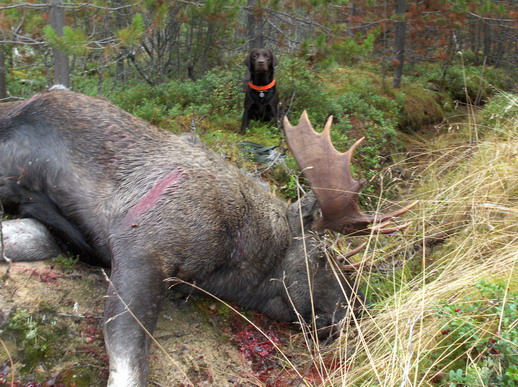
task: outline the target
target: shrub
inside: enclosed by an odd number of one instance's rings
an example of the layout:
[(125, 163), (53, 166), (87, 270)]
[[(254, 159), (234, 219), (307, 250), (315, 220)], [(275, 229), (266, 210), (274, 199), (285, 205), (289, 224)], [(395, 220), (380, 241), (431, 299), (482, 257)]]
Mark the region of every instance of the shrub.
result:
[(209, 115), (214, 116), (224, 114), (238, 114), (238, 103), (241, 99), (240, 81), (236, 75), (223, 69), (219, 68), (210, 71), (197, 81), (187, 80), (172, 80), (166, 83), (156, 86), (141, 83), (125, 89), (112, 91), (108, 97), (121, 108), (152, 123), (166, 127), (170, 126), (169, 119), (192, 115), (198, 115), (202, 116)]
[(481, 127), (483, 132), (488, 132), (489, 130), (500, 136), (505, 138), (508, 134), (515, 135), (518, 133), (518, 96), (510, 93), (500, 93), (491, 98), (484, 108), (481, 115)]
[(518, 332), (514, 326), (518, 318), (518, 292), (508, 292), (505, 285), (492, 283), (485, 281), (480, 281), (476, 286), (479, 292), (477, 297), (466, 297), (455, 302), (443, 302), (436, 308), (442, 324), (440, 329), (444, 338), (436, 345), (437, 358), (441, 359), (439, 366), (443, 365), (447, 373), (447, 377), (451, 383), (461, 383), (469, 386), (484, 385), (514, 386), (518, 379), (518, 358), (516, 354), (516, 347), (518, 343)]
[(428, 71), (422, 67), (420, 78), (432, 88), (447, 92), (452, 99), (464, 102), (477, 103), (483, 102), (494, 93), (496, 89), (505, 89), (512, 84), (507, 75), (502, 69), (497, 69), (492, 67), (466, 66), (458, 64), (447, 67), (429, 66)]
[(299, 117), (303, 110), (307, 110), (312, 120), (316, 122), (323, 122), (328, 116), (330, 107), (333, 103), (333, 99), (330, 95), (325, 85), (316, 72), (312, 71), (304, 60), (292, 57), (283, 57), (280, 61), (276, 77), (278, 80), (281, 98), (289, 112), (290, 117)]

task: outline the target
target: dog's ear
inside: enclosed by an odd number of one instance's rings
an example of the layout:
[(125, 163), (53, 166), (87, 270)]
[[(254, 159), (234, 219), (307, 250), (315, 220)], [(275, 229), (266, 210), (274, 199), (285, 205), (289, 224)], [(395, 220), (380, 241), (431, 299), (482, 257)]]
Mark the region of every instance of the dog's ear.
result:
[(277, 66), (279, 62), (277, 58), (274, 54), (275, 53), (271, 52), (272, 64), (273, 66)]
[(249, 69), (251, 65), (251, 51), (246, 57), (244, 61), (243, 60), (243, 65), (247, 66)]

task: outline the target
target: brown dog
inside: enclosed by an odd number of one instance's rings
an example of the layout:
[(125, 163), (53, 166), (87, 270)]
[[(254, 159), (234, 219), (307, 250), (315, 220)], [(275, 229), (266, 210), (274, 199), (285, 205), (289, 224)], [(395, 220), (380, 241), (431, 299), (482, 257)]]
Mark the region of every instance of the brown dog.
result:
[(266, 122), (273, 121), (278, 124), (282, 115), (276, 88), (276, 82), (274, 78), (274, 68), (278, 62), (271, 50), (262, 48), (257, 48), (251, 50), (244, 63), (247, 67), (249, 72), (248, 81), (245, 92), (244, 109), (241, 130), (241, 134), (245, 134), (251, 119), (258, 120)]

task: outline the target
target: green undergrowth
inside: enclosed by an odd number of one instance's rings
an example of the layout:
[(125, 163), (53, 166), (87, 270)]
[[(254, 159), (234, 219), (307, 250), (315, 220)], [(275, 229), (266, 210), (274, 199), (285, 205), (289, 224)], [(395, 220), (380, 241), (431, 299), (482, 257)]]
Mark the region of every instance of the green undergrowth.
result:
[[(435, 91), (411, 84), (405, 85), (397, 91), (391, 90), (375, 72), (368, 70), (331, 66), (319, 72), (308, 68), (306, 63), (299, 58), (282, 58), (276, 75), (281, 97), (291, 123), (296, 124), (303, 110), (307, 110), (314, 127), (320, 130), (330, 114), (335, 118), (331, 137), (338, 150), (345, 151), (359, 138), (365, 137), (366, 141), (357, 151), (353, 168), (361, 172), (361, 176), (372, 183), (365, 193), (371, 194), (380, 188), (375, 176), (392, 161), (392, 154), (404, 151), (405, 145), (398, 134), (400, 129), (413, 129), (442, 120), (444, 116), (443, 108), (438, 102), (439, 94)], [(239, 134), (243, 100), (242, 81), (242, 69), (234, 67), (213, 69), (198, 80), (173, 80), (157, 86), (152, 86), (141, 83), (121, 89), (116, 86), (104, 89), (107, 97), (124, 109), (154, 124), (177, 133), (192, 131), (199, 135), (206, 144), (232, 161), (239, 163), (243, 155), (237, 144), (241, 141), (249, 141), (268, 146), (279, 146), (281, 151), (287, 148), (282, 132), (272, 125), (253, 121), (247, 135)], [(280, 187), (294, 186), (294, 179), (287, 176), (283, 166), (280, 171), (269, 171), (267, 178), (281, 178), (271, 182)], [(86, 81), (77, 85), (90, 94), (96, 94), (96, 88)], [(256, 173), (257, 167), (246, 163), (240, 165)], [(283, 189), (289, 197), (294, 198), (294, 189)]]
[(427, 63), (414, 66), (409, 72), (409, 81), (413, 84), (443, 93), (446, 96), (452, 101), (460, 101), (466, 103), (475, 103), (480, 104), (484, 103), (492, 96), (498, 94), (496, 90), (510, 90), (514, 83), (512, 75), (504, 70), (488, 66), (478, 66), (464, 65), (461, 63), (456, 63), (446, 66)]

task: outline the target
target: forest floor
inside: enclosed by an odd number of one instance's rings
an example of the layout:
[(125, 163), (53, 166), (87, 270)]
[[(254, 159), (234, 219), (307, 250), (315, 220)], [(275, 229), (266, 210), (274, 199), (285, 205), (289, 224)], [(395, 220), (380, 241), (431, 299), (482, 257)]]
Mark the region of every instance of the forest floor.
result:
[[(108, 375), (108, 360), (103, 340), (101, 323), (107, 283), (102, 269), (78, 263), (64, 269), (57, 260), (43, 262), (0, 264), (0, 381), (0, 385), (17, 386), (105, 386)], [(200, 296), (187, 299), (168, 299), (164, 303), (154, 336), (158, 343), (152, 345), (150, 385), (163, 386), (193, 385), (200, 386), (300, 385), (300, 379), (286, 364), (286, 359), (279, 358), (277, 350), (250, 322), (256, 324), (290, 357), (307, 377), (312, 371), (301, 357), (302, 341), (297, 331), (287, 324), (281, 324), (255, 312), (237, 313), (216, 301)]]

